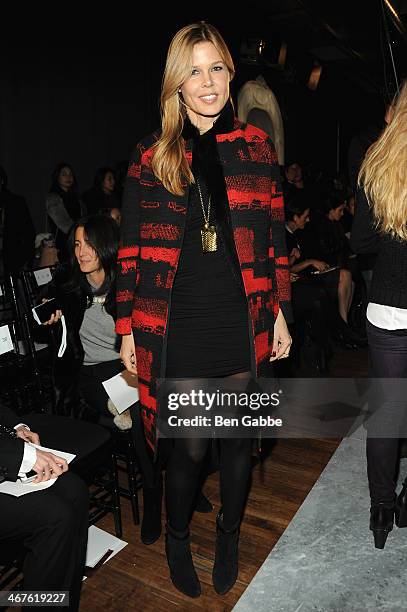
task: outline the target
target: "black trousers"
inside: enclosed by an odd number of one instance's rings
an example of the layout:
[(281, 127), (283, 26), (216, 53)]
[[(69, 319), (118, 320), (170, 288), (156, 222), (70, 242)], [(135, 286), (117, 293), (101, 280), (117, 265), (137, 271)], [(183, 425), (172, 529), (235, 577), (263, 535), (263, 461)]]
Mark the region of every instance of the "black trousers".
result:
[[(383, 503), (391, 507), (394, 502), (399, 458), (399, 437), (405, 429), (405, 420), (407, 401), (404, 381), (395, 381), (388, 384), (384, 382), (375, 387), (373, 395), (376, 399), (377, 405), (373, 407), (372, 413), (367, 423), (367, 443), (366, 447), (368, 480), (372, 504)], [(379, 328), (367, 321), (367, 332), (369, 348), (371, 378), (407, 378), (407, 330), (401, 330), (391, 331)]]
[(57, 479), (56, 483), (48, 489), (19, 497), (15, 497), (5, 494), (0, 494), (0, 559), (5, 550), (14, 552), (24, 547), (27, 551), (23, 566), (25, 590), (68, 590), (70, 594), (70, 611), (78, 610), (81, 586), (85, 563), (88, 529), (88, 489), (82, 480), (73, 473), (68, 472)]
[[(79, 379), (79, 390), (81, 395), (88, 405), (92, 407), (98, 413), (100, 418), (99, 423), (103, 425), (110, 423), (114, 427), (112, 414), (108, 411), (107, 404), (109, 397), (102, 383), (106, 380), (118, 374), (123, 371), (124, 367), (120, 359), (107, 362), (103, 362), (99, 364), (87, 366), (83, 365), (80, 372)], [(152, 486), (156, 481), (156, 468), (153, 463), (151, 454), (147, 446), (145, 438), (143, 425), (140, 412), (140, 404), (137, 402), (130, 407), (130, 411), (132, 420), (132, 428), (131, 432), (134, 442), (138, 463), (143, 476), (144, 483), (148, 486)]]

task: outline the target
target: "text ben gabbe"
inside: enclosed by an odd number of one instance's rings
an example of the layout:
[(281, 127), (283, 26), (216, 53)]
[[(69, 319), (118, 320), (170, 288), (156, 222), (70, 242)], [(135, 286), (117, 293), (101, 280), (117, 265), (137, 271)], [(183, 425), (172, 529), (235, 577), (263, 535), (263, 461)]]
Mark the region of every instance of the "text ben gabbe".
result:
[[(225, 392), (210, 392), (192, 390), (189, 392), (168, 394), (167, 401), (167, 406), (170, 411), (175, 411), (183, 407), (198, 407), (207, 412), (221, 410), (225, 408), (248, 408), (254, 411), (264, 408), (277, 407), (280, 403), (279, 393), (247, 393)], [(213, 420), (211, 416), (196, 415), (191, 418), (180, 417), (172, 414), (168, 419), (168, 425), (173, 426), (204, 426), (228, 427), (240, 425), (248, 427), (269, 426), (282, 427), (282, 420), (278, 418), (249, 415), (242, 416), (238, 419), (218, 413), (213, 416)]]

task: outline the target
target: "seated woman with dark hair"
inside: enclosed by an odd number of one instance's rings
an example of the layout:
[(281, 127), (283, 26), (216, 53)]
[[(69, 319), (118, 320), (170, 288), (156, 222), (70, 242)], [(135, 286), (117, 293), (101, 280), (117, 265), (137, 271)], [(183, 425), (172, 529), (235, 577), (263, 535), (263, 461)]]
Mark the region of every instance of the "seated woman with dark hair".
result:
[[(80, 400), (93, 411), (81, 415), (107, 423), (105, 417), (113, 418), (108, 409), (108, 395), (101, 383), (124, 370), (119, 354), (120, 338), (115, 332), (116, 306), (115, 300), (116, 288), (116, 265), (119, 240), (119, 227), (113, 219), (102, 215), (94, 215), (83, 218), (76, 222), (69, 237), (68, 245), (70, 262), (58, 271), (49, 288), (49, 297), (55, 297), (59, 308), (45, 324), (56, 324), (65, 315), (67, 333), (66, 350), (61, 358), (56, 358), (54, 371), (56, 388), (59, 396), (57, 411), (65, 414), (75, 412)], [(132, 428), (139, 465), (143, 475), (144, 513), (142, 527), (142, 540), (146, 543), (151, 543), (159, 537), (161, 530), (161, 491), (156, 482), (153, 464), (146, 446), (137, 404), (131, 408)]]
[(67, 260), (67, 241), (69, 233), (73, 225), (83, 215), (82, 203), (79, 197), (77, 181), (72, 166), (64, 162), (60, 162), (55, 168), (51, 177), (51, 186), (46, 199), (47, 226), (47, 230), (53, 234), (60, 262)]
[[(324, 198), (321, 203), (323, 207), (321, 215), (314, 214), (310, 224), (311, 230), (305, 242), (300, 234), (297, 239), (298, 247), (290, 263), (292, 273), (300, 274), (302, 278), (306, 278), (308, 283), (322, 285), (330, 299), (329, 320), (331, 329), (335, 337), (348, 348), (356, 348), (366, 345), (366, 341), (354, 330), (348, 324), (348, 314), (352, 301), (353, 291), (352, 274), (349, 268), (353, 261), (350, 257), (351, 253), (348, 240), (340, 222), (345, 204), (342, 197), (337, 192)], [(308, 200), (301, 190), (296, 190), (288, 195), (286, 201), (286, 209), (289, 221), (287, 228), (291, 223), (293, 230), (304, 230), (309, 219), (310, 210)], [(308, 239), (312, 235), (312, 242)]]
[(311, 327), (311, 333), (316, 344), (315, 359), (317, 368), (321, 374), (328, 372), (328, 359), (331, 352), (328, 337), (329, 298), (324, 285), (315, 277), (308, 273), (312, 271), (324, 271), (329, 267), (326, 262), (315, 259), (302, 259), (300, 244), (295, 233), (304, 229), (309, 220), (310, 210), (304, 198), (299, 194), (290, 198), (286, 203), (286, 241), (292, 288), (292, 305), (297, 328), (296, 337), (301, 333), (301, 325), (308, 319)]
[[(67, 413), (66, 405), (75, 408), (80, 399), (93, 409), (96, 417), (112, 417), (108, 409), (108, 397), (102, 382), (125, 370), (119, 356), (120, 338), (115, 331), (116, 309), (116, 270), (119, 239), (119, 227), (112, 218), (102, 215), (94, 215), (80, 219), (74, 226), (69, 238), (70, 263), (61, 269), (53, 280), (50, 292), (60, 307), (45, 324), (56, 324), (64, 314), (66, 320), (67, 336), (66, 349), (63, 357), (56, 359), (55, 370), (55, 384), (60, 394), (58, 410)], [(142, 542), (150, 544), (157, 540), (161, 532), (161, 500), (162, 496), (161, 479), (157, 475), (145, 443), (138, 404), (131, 408), (132, 428), (139, 466), (143, 476), (143, 488), (144, 510), (141, 531)]]
[(113, 168), (107, 167), (103, 167), (98, 169), (95, 175), (93, 187), (84, 193), (82, 197), (86, 207), (87, 214), (97, 214), (104, 210), (120, 210), (120, 199), (116, 189), (116, 182)]
[(337, 295), (340, 318), (344, 322), (343, 329), (349, 329), (357, 345), (365, 346), (366, 342), (358, 333), (348, 327), (348, 316), (354, 294), (355, 282), (361, 282), (362, 278), (356, 257), (351, 251), (350, 244), (341, 221), (346, 207), (346, 195), (341, 191), (336, 190), (325, 196), (322, 201), (322, 215), (315, 225), (319, 243), (318, 247), (322, 257), (332, 266), (338, 267), (339, 273), (339, 278)]

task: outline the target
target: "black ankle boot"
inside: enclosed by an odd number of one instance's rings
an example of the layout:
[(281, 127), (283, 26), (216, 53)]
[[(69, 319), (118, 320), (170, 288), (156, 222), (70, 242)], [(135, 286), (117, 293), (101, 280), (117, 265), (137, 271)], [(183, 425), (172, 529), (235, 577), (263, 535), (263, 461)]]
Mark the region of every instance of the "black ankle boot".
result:
[(143, 506), (144, 508), (141, 529), (141, 540), (146, 545), (150, 545), (157, 541), (161, 534), (162, 488), (162, 479), (155, 487), (143, 487)]
[(201, 586), (193, 564), (190, 546), (189, 529), (184, 532), (178, 532), (172, 529), (167, 522), (166, 545), (166, 554), (172, 582), (177, 589), (186, 595), (193, 598), (199, 597), (201, 593)]
[(383, 549), (385, 545), (389, 532), (392, 530), (393, 526), (394, 508), (386, 507), (383, 503), (379, 503), (372, 506), (370, 512), (371, 512), (370, 519), (370, 528), (373, 532), (374, 537), (375, 547), (379, 549)]
[(407, 527), (407, 478), (403, 484), (402, 489), (397, 499), (395, 506), (395, 519), (396, 525), (400, 528)]
[(221, 595), (226, 594), (234, 585), (237, 579), (238, 573), (238, 551), (239, 529), (239, 524), (232, 529), (226, 530), (223, 525), (222, 516), (222, 508), (217, 515), (217, 531), (215, 555), (215, 560), (212, 574), (213, 584), (216, 592)]

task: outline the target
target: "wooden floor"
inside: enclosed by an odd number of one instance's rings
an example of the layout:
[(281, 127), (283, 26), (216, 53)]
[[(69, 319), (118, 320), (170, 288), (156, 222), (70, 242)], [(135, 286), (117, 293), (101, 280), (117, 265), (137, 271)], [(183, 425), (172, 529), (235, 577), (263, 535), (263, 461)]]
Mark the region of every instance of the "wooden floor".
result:
[[(238, 582), (226, 596), (220, 597), (214, 591), (211, 580), (211, 574), (214, 556), (215, 518), (219, 508), (218, 473), (210, 475), (203, 490), (215, 506), (215, 510), (210, 514), (194, 514), (191, 526), (191, 537), (194, 562), (202, 585), (202, 596), (196, 600), (185, 597), (172, 586), (166, 561), (164, 547), (164, 536), (156, 543), (150, 546), (143, 545), (140, 540), (140, 527), (133, 525), (129, 501), (123, 500), (122, 505), (124, 529), (123, 539), (129, 543), (126, 547), (84, 583), (81, 602), (81, 612), (134, 610), (146, 612), (150, 611), (195, 610), (227, 611), (232, 609), (288, 525), (339, 444), (340, 440), (285, 439), (269, 445), (268, 455), (262, 464), (254, 466), (251, 490), (241, 531)], [(331, 375), (351, 377), (367, 375), (367, 350), (352, 351), (336, 349), (331, 365)], [(114, 533), (112, 517), (106, 517), (98, 523), (99, 527)]]

